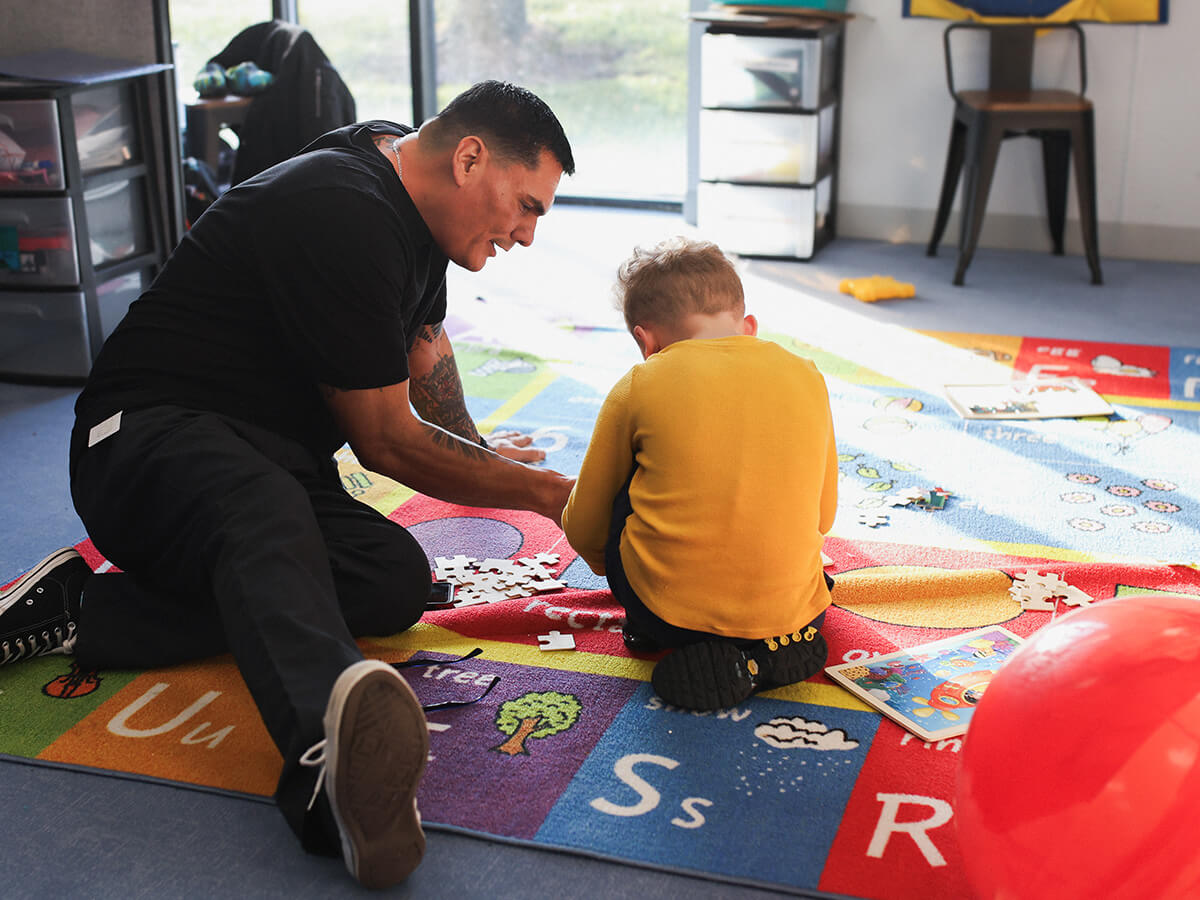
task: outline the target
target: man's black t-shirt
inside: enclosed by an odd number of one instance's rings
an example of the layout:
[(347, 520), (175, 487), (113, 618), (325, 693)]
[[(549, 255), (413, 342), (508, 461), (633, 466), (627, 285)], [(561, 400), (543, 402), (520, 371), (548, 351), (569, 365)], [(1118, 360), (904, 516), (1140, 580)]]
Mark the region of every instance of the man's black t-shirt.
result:
[(340, 128), (319, 138), (294, 157), (225, 192), (193, 225), (149, 289), (136, 301), (104, 345), (75, 408), (81, 425), (88, 427), (116, 412), (167, 404), (212, 411), (248, 421), (299, 441), (324, 457), (345, 442), (317, 389), (320, 384), (346, 389), (381, 387), (408, 379), (407, 352), (421, 325), (441, 322), (446, 314), (445, 275), (447, 263), (387, 158), (374, 147), (373, 134), (407, 134), (411, 127), (377, 121)]

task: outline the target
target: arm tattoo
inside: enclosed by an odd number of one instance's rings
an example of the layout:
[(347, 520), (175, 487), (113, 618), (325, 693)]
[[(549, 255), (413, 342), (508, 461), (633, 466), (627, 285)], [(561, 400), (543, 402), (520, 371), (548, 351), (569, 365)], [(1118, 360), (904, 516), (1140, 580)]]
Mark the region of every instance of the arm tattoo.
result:
[(456, 451), (464, 457), (476, 460), (485, 460), (492, 456), (491, 452), (485, 450), (477, 444), (462, 439), (443, 430), (427, 424), (423, 426), (428, 430), (432, 439), (438, 446)]
[(377, 134), (372, 137), (372, 141), (376, 147), (382, 153), (387, 156), (393, 144), (399, 137), (398, 135), (388, 134)]
[(410, 378), (410, 400), (422, 418), (474, 443), (478, 438), (478, 431), (466, 407), (460, 375), (452, 355), (440, 356), (428, 375)]
[(422, 328), (417, 335), (418, 339), (430, 344), (436, 343), (442, 332), (442, 323), (436, 323), (431, 325), (427, 325)]

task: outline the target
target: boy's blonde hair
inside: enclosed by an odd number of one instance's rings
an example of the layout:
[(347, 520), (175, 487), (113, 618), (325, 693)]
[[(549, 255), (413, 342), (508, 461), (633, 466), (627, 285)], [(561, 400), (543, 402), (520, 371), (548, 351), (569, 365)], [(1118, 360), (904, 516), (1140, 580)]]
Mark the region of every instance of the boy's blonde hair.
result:
[(693, 313), (710, 314), (733, 310), (741, 314), (745, 307), (743, 285), (732, 261), (713, 243), (680, 236), (666, 240), (649, 249), (638, 247), (619, 268), (616, 289), (616, 307), (621, 310), (631, 334), (636, 325), (674, 326)]

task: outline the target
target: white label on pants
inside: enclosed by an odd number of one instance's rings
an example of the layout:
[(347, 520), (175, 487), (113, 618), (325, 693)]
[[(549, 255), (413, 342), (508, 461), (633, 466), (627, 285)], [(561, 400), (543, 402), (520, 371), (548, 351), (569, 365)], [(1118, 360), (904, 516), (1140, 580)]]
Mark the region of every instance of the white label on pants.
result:
[(122, 411), (119, 411), (91, 428), (89, 432), (88, 445), (89, 448), (104, 440), (119, 431), (121, 422)]

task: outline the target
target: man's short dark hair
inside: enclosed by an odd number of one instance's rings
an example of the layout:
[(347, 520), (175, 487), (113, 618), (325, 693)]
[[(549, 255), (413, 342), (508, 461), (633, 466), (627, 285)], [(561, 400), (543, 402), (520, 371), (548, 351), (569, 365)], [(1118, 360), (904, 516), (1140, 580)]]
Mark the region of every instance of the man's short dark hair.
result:
[(435, 117), (422, 126), (422, 132), (432, 132), (435, 144), (445, 147), (454, 145), (465, 136), (476, 135), (482, 138), (493, 153), (506, 162), (518, 162), (531, 169), (537, 169), (543, 150), (547, 150), (555, 157), (566, 175), (574, 174), (574, 162), (571, 148), (560, 123), (548, 105), (528, 89), (506, 82), (488, 80), (476, 84), (457, 96)]

